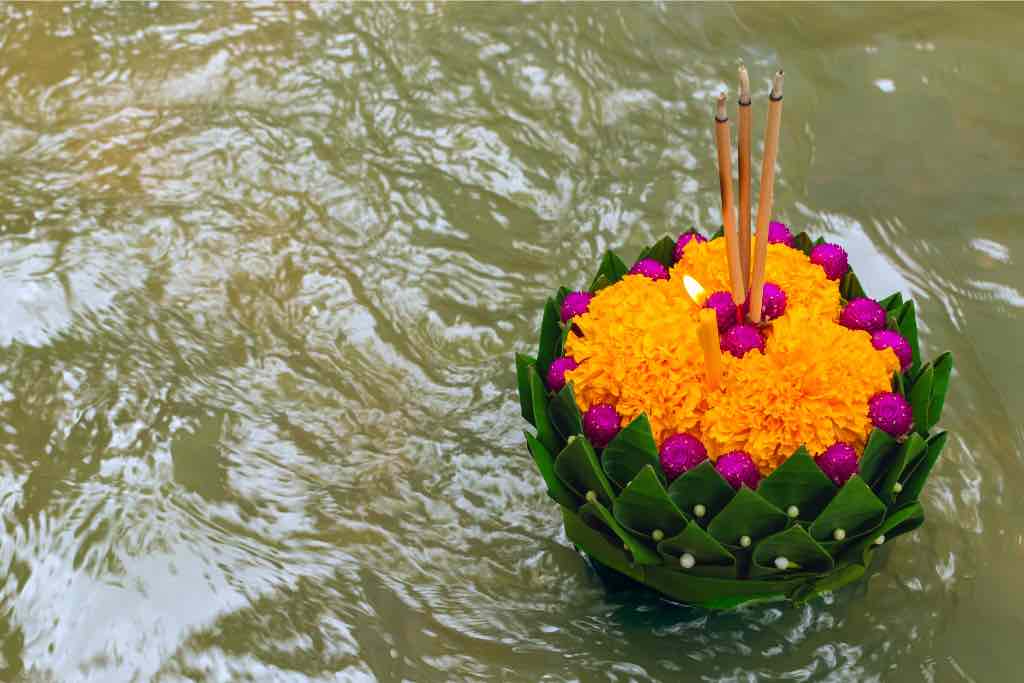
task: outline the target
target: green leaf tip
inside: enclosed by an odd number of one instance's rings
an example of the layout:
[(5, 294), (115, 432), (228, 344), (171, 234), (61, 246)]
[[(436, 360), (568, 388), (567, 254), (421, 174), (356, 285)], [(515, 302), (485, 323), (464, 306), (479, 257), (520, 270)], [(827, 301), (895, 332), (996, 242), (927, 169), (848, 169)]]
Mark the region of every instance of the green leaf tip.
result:
[(593, 279), (589, 288), (590, 291), (595, 293), (604, 287), (618, 282), (628, 271), (628, 269), (624, 262), (611, 250), (605, 252), (598, 270)]
[(657, 535), (662, 538), (654, 538), (655, 542), (677, 534), (686, 526), (688, 520), (673, 502), (664, 487), (660, 478), (651, 465), (645, 465), (642, 469), (622, 491), (613, 503), (613, 513), (618, 521), (627, 529), (653, 537)]
[(620, 431), (604, 448), (601, 459), (605, 471), (611, 480), (623, 488), (647, 465), (651, 465), (655, 472), (661, 473), (658, 451), (648, 418), (645, 414), (641, 414)]
[(759, 494), (780, 509), (787, 510), (792, 506), (797, 507), (798, 519), (813, 520), (833, 497), (837, 490), (834, 484), (820, 469), (805, 447), (801, 447), (761, 482), (757, 489)]
[(594, 496), (604, 505), (611, 506), (614, 499), (612, 487), (601, 469), (594, 449), (585, 438), (575, 438), (558, 455), (555, 461), (555, 471), (559, 478), (580, 498), (593, 500)]

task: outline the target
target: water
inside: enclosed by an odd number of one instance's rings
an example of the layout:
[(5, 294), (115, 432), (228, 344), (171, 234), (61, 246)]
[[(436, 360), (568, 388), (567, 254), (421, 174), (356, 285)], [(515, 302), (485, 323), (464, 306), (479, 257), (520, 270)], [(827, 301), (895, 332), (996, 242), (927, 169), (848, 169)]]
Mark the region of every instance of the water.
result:
[[(1018, 564), (1024, 557), (1021, 447), (1024, 368), (1021, 358), (1024, 138), (1019, 6), (359, 5), (5, 5), (0, 10), (0, 514), (0, 681), (589, 680), (1014, 680), (1024, 602)], [(532, 349), (542, 300), (559, 284), (582, 285), (605, 247), (630, 255), (659, 235), (718, 222), (709, 96), (733, 78), (740, 57), (754, 74), (760, 139), (768, 77), (778, 64), (787, 72), (776, 218), (845, 242), (872, 295), (902, 289), (919, 303), (926, 356), (953, 350), (958, 367), (943, 423), (954, 435), (924, 495), (927, 526), (883, 550), (867, 581), (801, 608), (764, 607), (716, 616), (630, 594), (608, 593), (569, 546), (523, 443), (512, 365), (512, 352)]]

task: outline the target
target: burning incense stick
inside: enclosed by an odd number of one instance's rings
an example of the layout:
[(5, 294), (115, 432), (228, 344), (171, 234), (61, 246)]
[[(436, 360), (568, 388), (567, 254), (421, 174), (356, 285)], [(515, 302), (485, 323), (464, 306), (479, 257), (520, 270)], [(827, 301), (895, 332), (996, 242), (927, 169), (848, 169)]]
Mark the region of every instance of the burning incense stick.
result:
[(752, 134), (750, 85), (747, 71), (744, 66), (739, 66), (739, 120), (738, 151), (739, 197), (738, 229), (741, 270), (744, 291), (748, 290), (750, 281), (751, 237), (750, 215), (751, 211), (751, 140)]
[(775, 164), (778, 151), (779, 136), (782, 108), (782, 97), (783, 73), (780, 69), (775, 75), (770, 97), (761, 176), (759, 190), (759, 201), (756, 222), (757, 228), (753, 267), (749, 295), (750, 302), (749, 309), (750, 321), (756, 324), (761, 321), (762, 300), (768, 244), (768, 226), (772, 210)]
[(742, 304), (746, 298), (742, 275), (738, 239), (736, 228), (735, 208), (732, 183), (730, 137), (730, 131), (726, 106), (726, 95), (724, 91), (718, 98), (715, 131), (718, 158), (723, 220), (732, 295), (737, 305)]

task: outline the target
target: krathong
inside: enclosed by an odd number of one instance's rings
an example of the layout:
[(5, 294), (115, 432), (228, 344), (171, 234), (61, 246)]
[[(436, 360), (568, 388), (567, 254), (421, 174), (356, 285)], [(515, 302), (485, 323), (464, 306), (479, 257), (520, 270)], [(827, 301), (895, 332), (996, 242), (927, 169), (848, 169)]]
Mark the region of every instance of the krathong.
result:
[(692, 229), (646, 247), (630, 267), (609, 250), (586, 290), (561, 289), (545, 305), (537, 357), (515, 357), (522, 416), (537, 429), (525, 439), (551, 496), (561, 507), (567, 536), (598, 568), (624, 575), (678, 601), (721, 610), (756, 601), (784, 599), (799, 602), (859, 579), (880, 545), (923, 524), (923, 510), (918, 498), (947, 438), (936, 431), (952, 369), (950, 354), (921, 363), (914, 304), (896, 293), (877, 301), (866, 295), (842, 247), (769, 220), (782, 104), (782, 73), (776, 75), (771, 92), (754, 241), (750, 234), (750, 94), (745, 70), (740, 70), (739, 207), (733, 199), (730, 138), (724, 95), (716, 106), (715, 135), (723, 211), (723, 228), (710, 239)]

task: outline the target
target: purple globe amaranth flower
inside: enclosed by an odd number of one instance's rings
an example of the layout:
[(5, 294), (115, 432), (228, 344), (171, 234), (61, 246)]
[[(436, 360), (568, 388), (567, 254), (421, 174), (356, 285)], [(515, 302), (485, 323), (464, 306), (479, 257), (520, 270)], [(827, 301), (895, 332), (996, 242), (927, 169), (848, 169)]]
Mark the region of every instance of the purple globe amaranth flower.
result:
[(765, 347), (765, 341), (756, 327), (748, 324), (738, 324), (731, 327), (721, 338), (721, 348), (736, 357), (741, 358), (750, 350), (757, 349), (763, 352)]
[(779, 243), (792, 248), (795, 247), (794, 237), (786, 224), (780, 222), (770, 221), (768, 229), (768, 244)]
[(655, 259), (645, 258), (636, 262), (630, 270), (628, 274), (639, 274), (647, 277), (653, 280), (665, 279), (669, 279), (669, 273), (666, 267), (661, 263)]
[(733, 488), (738, 490), (744, 484), (752, 489), (756, 489), (760, 481), (761, 477), (759, 470), (748, 453), (742, 450), (738, 450), (721, 455), (715, 463), (715, 468), (719, 473)]
[(890, 392), (882, 392), (874, 395), (869, 401), (868, 406), (869, 417), (873, 425), (894, 437), (902, 436), (910, 429), (913, 419), (912, 409), (909, 403), (899, 394)]
[(549, 367), (546, 376), (546, 381), (548, 388), (552, 391), (557, 392), (562, 390), (566, 383), (565, 374), (569, 371), (576, 369), (578, 366), (577, 362), (571, 357), (567, 356), (562, 356), (554, 360)]
[(581, 291), (575, 291), (566, 295), (561, 307), (560, 316), (563, 323), (568, 322), (571, 318), (586, 313), (590, 303), (594, 295), (589, 292)]
[(737, 308), (732, 296), (729, 292), (723, 291), (717, 291), (708, 296), (704, 304), (704, 308), (708, 308), (716, 311), (717, 325), (721, 333), (732, 327), (737, 321)]
[(677, 262), (682, 259), (684, 255), (685, 247), (692, 241), (698, 243), (702, 243), (707, 241), (706, 237), (695, 231), (691, 230), (680, 234), (677, 240), (674, 251), (674, 260)]
[(886, 311), (875, 301), (868, 298), (858, 298), (850, 301), (840, 314), (839, 323), (845, 327), (855, 330), (861, 330), (872, 332), (883, 329), (886, 323)]
[(675, 434), (666, 439), (659, 450), (660, 464), (669, 482), (708, 459), (706, 448), (698, 439), (688, 434)]
[(887, 329), (883, 329), (873, 333), (871, 341), (874, 348), (878, 350), (882, 350), (889, 348), (893, 350), (899, 360), (902, 371), (906, 371), (912, 363), (912, 348), (905, 338), (897, 332)]
[(590, 407), (586, 412), (583, 419), (584, 434), (595, 448), (603, 448), (620, 432), (621, 419), (614, 407), (608, 404), (598, 404)]
[(839, 280), (847, 273), (849, 269), (847, 252), (840, 245), (829, 243), (823, 243), (814, 247), (810, 254), (810, 261), (822, 267), (827, 277), (832, 280)]
[(858, 457), (855, 449), (848, 443), (838, 441), (815, 458), (819, 467), (837, 486), (842, 487), (850, 477), (858, 472)]
[[(787, 305), (787, 297), (783, 289), (774, 283), (766, 282), (763, 287), (762, 292), (762, 321), (768, 321), (773, 320), (782, 316), (785, 312)], [(743, 306), (745, 314), (749, 312), (749, 297)]]

